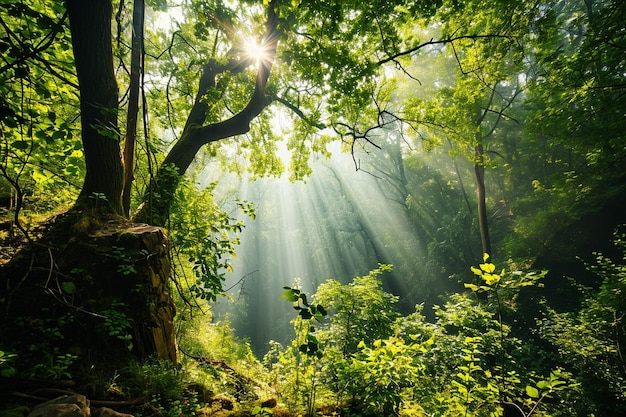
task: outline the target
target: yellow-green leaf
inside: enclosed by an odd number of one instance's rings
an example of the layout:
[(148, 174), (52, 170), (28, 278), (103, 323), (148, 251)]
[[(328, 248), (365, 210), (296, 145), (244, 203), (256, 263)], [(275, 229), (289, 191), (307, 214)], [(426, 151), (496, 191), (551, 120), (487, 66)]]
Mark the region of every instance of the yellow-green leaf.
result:
[(526, 392), (529, 397), (534, 398), (539, 398), (539, 392), (537, 388), (530, 386), (526, 386)]
[(485, 273), (482, 277), (487, 285), (493, 285), (499, 282), (501, 277), (497, 274)]

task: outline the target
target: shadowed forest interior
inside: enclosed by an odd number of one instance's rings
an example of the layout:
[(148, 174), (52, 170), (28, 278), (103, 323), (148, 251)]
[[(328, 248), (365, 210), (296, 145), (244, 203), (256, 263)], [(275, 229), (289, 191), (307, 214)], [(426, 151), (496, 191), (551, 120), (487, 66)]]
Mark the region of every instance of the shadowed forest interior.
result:
[(626, 5), (616, 0), (434, 0), (230, 0), (3, 0), (0, 13), (0, 414), (14, 417), (67, 416), (220, 416), (437, 416), (622, 416), (626, 414), (626, 245)]

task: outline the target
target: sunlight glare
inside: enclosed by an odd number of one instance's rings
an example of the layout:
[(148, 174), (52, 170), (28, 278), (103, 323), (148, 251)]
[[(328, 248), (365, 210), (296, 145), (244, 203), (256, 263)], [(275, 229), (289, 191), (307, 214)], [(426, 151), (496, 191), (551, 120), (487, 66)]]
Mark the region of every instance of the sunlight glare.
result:
[(259, 44), (254, 37), (249, 37), (243, 42), (244, 53), (251, 58), (257, 63), (264, 61), (269, 59), (267, 50), (263, 44)]

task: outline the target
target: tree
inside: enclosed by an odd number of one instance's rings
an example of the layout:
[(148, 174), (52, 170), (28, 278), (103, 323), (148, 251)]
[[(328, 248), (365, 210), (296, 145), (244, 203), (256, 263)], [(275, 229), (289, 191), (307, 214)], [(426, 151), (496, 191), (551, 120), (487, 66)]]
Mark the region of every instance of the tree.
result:
[(410, 109), (423, 124), (423, 130), (430, 143), (450, 143), (452, 156), (463, 155), (473, 163), (476, 188), (477, 214), (483, 253), (493, 254), (489, 224), (485, 169), (496, 167), (498, 161), (506, 162), (499, 150), (508, 130), (521, 130), (521, 124), (515, 115), (515, 105), (523, 102), (528, 69), (524, 62), (529, 54), (523, 49), (535, 44), (531, 36), (537, 19), (541, 14), (541, 7), (536, 4), (519, 4), (520, 7), (502, 9), (497, 5), (486, 10), (478, 3), (466, 2), (464, 14), (444, 10), (441, 17), (443, 24), (441, 30), (445, 36), (460, 35), (467, 33), (487, 33), (486, 37), (479, 42), (475, 37), (467, 36), (441, 50), (444, 59), (456, 63), (456, 74), (448, 79), (439, 76), (440, 88), (429, 98), (412, 98)]
[[(3, 269), (2, 285), (4, 309), (17, 316), (25, 311), (27, 305), (14, 302), (19, 294), (42, 303), (60, 302), (60, 309), (80, 310), (97, 322), (114, 302), (123, 306), (127, 322), (116, 324), (135, 341), (135, 348), (148, 355), (158, 349), (154, 339), (166, 337), (168, 356), (173, 358), (172, 309), (167, 293), (169, 269), (164, 230), (131, 224), (125, 214), (131, 212), (128, 196), (130, 172), (146, 175), (146, 186), (135, 199), (141, 202), (131, 220), (158, 226), (166, 225), (175, 190), (200, 150), (227, 139), (253, 131), (255, 140), (242, 139), (237, 146), (252, 159), (252, 167), (262, 172), (276, 172), (275, 144), (269, 134), (270, 115), (263, 111), (273, 102), (283, 105), (295, 115), (293, 137), (288, 141), (295, 178), (304, 176), (309, 153), (322, 150), (329, 137), (315, 134), (326, 126), (347, 143), (349, 148), (377, 146), (371, 133), (394, 122), (416, 132), (420, 121), (413, 118), (407, 106), (389, 93), (394, 84), (384, 74), (392, 67), (411, 77), (406, 65), (429, 46), (488, 42), (502, 57), (513, 35), (497, 33), (507, 25), (487, 25), (487, 17), (477, 20), (482, 24), (462, 32), (451, 31), (438, 40), (426, 38), (415, 31), (415, 22), (432, 18), (441, 6), (441, 19), (453, 20), (467, 12), (477, 13), (478, 5), (420, 1), (262, 1), (244, 1), (227, 6), (220, 1), (196, 0), (184, 11), (194, 17), (181, 22), (171, 33), (144, 37), (161, 50), (141, 52), (141, 1), (135, 2), (130, 73), (124, 64), (125, 2), (116, 3), (115, 26), (112, 30), (113, 2), (109, 0), (66, 0), (65, 7), (37, 2), (12, 2), (2, 8), (8, 16), (3, 22), (2, 47), (11, 51), (3, 67), (33, 84), (37, 95), (52, 95), (53, 86), (36, 86), (36, 76), (26, 77), (29, 62), (40, 62), (41, 79), (53, 79), (72, 91), (66, 95), (80, 95), (81, 144), (66, 135), (41, 133), (42, 139), (31, 133), (15, 139), (15, 132), (27, 132), (43, 115), (33, 110), (28, 119), (20, 114), (20, 83), (9, 84), (13, 94), (3, 104), (3, 132), (10, 149), (37, 156), (45, 144), (64, 144), (71, 139), (74, 150), (84, 156), (84, 180), (73, 206), (38, 242), (25, 250)], [(121, 158), (120, 137), (132, 144), (136, 110), (128, 110), (126, 136), (119, 131), (121, 108), (118, 86), (128, 76), (131, 80), (129, 109), (137, 104), (137, 81), (142, 56), (169, 74), (156, 73), (150, 81), (155, 85), (166, 79), (165, 88), (142, 89), (142, 103), (150, 96), (161, 113), (155, 118), (170, 125), (174, 139), (155, 173), (135, 170), (129, 150), (125, 159)], [(22, 15), (42, 22), (26, 43), (16, 35)], [(251, 37), (263, 26), (263, 41), (246, 44), (244, 25), (248, 19)], [(74, 59), (62, 61), (61, 70), (54, 66), (70, 49), (66, 24), (68, 20)], [(4, 168), (5, 177), (19, 193), (20, 179)], [(125, 298), (134, 291), (150, 295), (142, 301)], [(73, 123), (52, 127), (63, 132), (75, 132)], [(134, 306), (154, 305), (155, 310), (136, 312)], [(510, 9), (508, 5), (497, 4), (491, 15)], [(153, 161), (152, 143), (146, 144), (147, 161)], [(101, 285), (116, 290), (100, 298)], [(511, 12), (528, 17), (522, 4)], [(163, 293), (152, 299), (150, 294), (154, 285)], [(487, 109), (483, 115), (502, 114)], [(81, 165), (74, 172), (81, 179)], [(130, 274), (137, 282), (124, 279)], [(495, 92), (495, 83), (486, 83)], [(23, 158), (23, 167), (32, 162)], [(149, 109), (143, 104), (144, 118)], [(150, 140), (146, 127), (143, 135)]]
[(615, 204), (622, 206), (619, 195), (623, 195), (623, 171), (614, 168), (624, 163), (624, 118), (616, 116), (625, 107), (623, 64), (624, 37), (622, 20), (625, 12), (623, 5), (616, 1), (600, 2), (587, 1), (583, 2), (557, 1), (551, 10), (554, 20), (553, 26), (538, 35), (546, 39), (545, 46), (537, 51), (536, 58), (539, 63), (529, 85), (527, 136), (529, 145), (534, 149), (541, 150), (533, 183), (534, 192), (518, 204), (517, 211), (519, 215), (518, 228), (527, 245), (545, 246), (566, 225), (570, 225), (585, 215)]
[(118, 137), (118, 87), (112, 64), (113, 58), (111, 25), (112, 5), (111, 1), (79, 1), (71, 0), (66, 3), (68, 14), (80, 94), (81, 136), (85, 158), (86, 170), (85, 179), (75, 206), (89, 209), (97, 204), (94, 195), (103, 195), (104, 202), (99, 202), (99, 208), (119, 216), (123, 212), (121, 199), (123, 182), (123, 170)]
[[(73, 206), (37, 243), (25, 249), (4, 269), (3, 286), (6, 313), (16, 318), (28, 310), (20, 298), (47, 304), (59, 302), (63, 308), (76, 309), (97, 320), (103, 318), (109, 304), (123, 305), (127, 319), (115, 333), (128, 332), (133, 327), (135, 348), (145, 355), (159, 349), (154, 343), (138, 335), (157, 322), (152, 338), (160, 337), (171, 330), (159, 330), (160, 321), (171, 322), (172, 308), (157, 320), (152, 311), (146, 313), (149, 317), (133, 318), (132, 304), (156, 304), (124, 298), (129, 286), (120, 281), (123, 275), (149, 275), (159, 281), (160, 292), (167, 288), (168, 267), (164, 258), (158, 265), (151, 264), (152, 255), (163, 257), (162, 247), (166, 242), (162, 231), (152, 228), (134, 228), (123, 219), (128, 210), (129, 172), (133, 170), (130, 148), (123, 161), (120, 146), (118, 81), (123, 80), (124, 66), (114, 67), (120, 53), (113, 43), (114, 34), (118, 39), (118, 48), (123, 42), (125, 3), (117, 4), (115, 34), (112, 28), (113, 4), (111, 0), (69, 1), (64, 5), (51, 8), (39, 2), (28, 3), (14, 2), (4, 7), (9, 17), (3, 25), (6, 36), (3, 44), (12, 52), (4, 68), (20, 74), (28, 71), (29, 60), (37, 60), (55, 76), (54, 81), (63, 81), (80, 95), (81, 144), (79, 148), (84, 158), (84, 180)], [(315, 98), (327, 100), (337, 106), (342, 94), (352, 95), (352, 87), (359, 86), (360, 92), (352, 106), (353, 111), (366, 102), (373, 83), (364, 78), (376, 74), (376, 65), (356, 65), (356, 73), (348, 75), (344, 69), (348, 50), (342, 45), (341, 54), (328, 55), (331, 44), (341, 41), (345, 46), (362, 37), (367, 40), (367, 54), (375, 51), (381, 38), (377, 28), (367, 25), (368, 18), (395, 12), (395, 4), (381, 1), (381, 10), (360, 3), (308, 4), (301, 9), (297, 3), (282, 4), (275, 0), (253, 8), (257, 12), (266, 11), (264, 39), (258, 57), (251, 54), (237, 33), (237, 13), (218, 2), (198, 2), (193, 4), (195, 14), (206, 24), (193, 24), (193, 36), (202, 42), (212, 38), (215, 46), (206, 60), (197, 58), (188, 65), (202, 68), (196, 93), (181, 133), (163, 160), (155, 176), (150, 178), (139, 209), (132, 219), (158, 225), (165, 225), (175, 189), (200, 149), (210, 143), (248, 132), (251, 123), (270, 102), (267, 84), (281, 32), (300, 41), (287, 45), (284, 62), (297, 64), (293, 79), (302, 78), (312, 84)], [(311, 137), (311, 125), (320, 127), (316, 116), (307, 117), (299, 106), (297, 82), (277, 79), (271, 98), (285, 104), (304, 120), (299, 129), (304, 138)], [(134, 39), (132, 43), (131, 86), (129, 93), (134, 108), (137, 100), (137, 78), (142, 54), (140, 41), (142, 1), (135, 3)], [(4, 123), (10, 136), (15, 129), (26, 129), (40, 114), (33, 112), (30, 120), (19, 116), (19, 92), (13, 102), (7, 102)], [(29, 40), (38, 48), (20, 40), (11, 25), (19, 26), (21, 14), (45, 23)], [(65, 62), (61, 72), (53, 68), (52, 64), (70, 45), (65, 29), (68, 21), (75, 68), (75, 77), (70, 62)], [(35, 153), (41, 148), (30, 133), (30, 142), (21, 139), (11, 142), (11, 147)], [(293, 143), (296, 165), (306, 163), (307, 148), (320, 148), (320, 144), (305, 146)], [(224, 98), (229, 82), (237, 87), (231, 94), (250, 97), (231, 108)], [(334, 71), (329, 81), (319, 72), (311, 74), (309, 70), (315, 62), (321, 65), (332, 64)], [(126, 145), (132, 144), (136, 110), (130, 109), (127, 119)], [(325, 42), (321, 49), (306, 33), (298, 32), (303, 21)], [(119, 228), (143, 236), (139, 245), (124, 240), (126, 235), (118, 233)], [(5, 176), (22, 197), (19, 181), (5, 168)], [(172, 357), (173, 336), (169, 333), (166, 352), (161, 355)], [(106, 297), (98, 297), (102, 289), (99, 285), (116, 289)], [(156, 306), (171, 304), (167, 296), (157, 296)], [(171, 35), (172, 42), (178, 35), (193, 51), (182, 30)], [(152, 284), (136, 284), (142, 291), (149, 292)], [(41, 95), (51, 94), (49, 85), (39, 89)], [(352, 13), (364, 16), (352, 26)], [(344, 32), (339, 39), (333, 31), (334, 26)], [(305, 44), (304, 55), (293, 55)], [(256, 67), (256, 74), (250, 78), (249, 67)], [(99, 244), (95, 234), (107, 235)], [(407, 20), (411, 10), (402, 13), (402, 20)], [(103, 277), (112, 268), (115, 272), (109, 277)], [(325, 22), (330, 24), (319, 28), (315, 25)], [(95, 259), (102, 259), (94, 265), (88, 264)], [(215, 110), (215, 103), (221, 104), (221, 110)], [(392, 26), (384, 24), (394, 34)]]
[[(45, 45), (52, 46), (57, 32), (62, 32), (68, 17), (78, 85), (70, 81), (79, 90), (82, 148), (86, 169), (82, 187), (71, 210), (46, 233), (39, 243), (49, 254), (49, 261), (42, 261), (42, 252), (37, 245), (26, 249), (5, 270), (3, 286), (6, 315), (13, 317), (25, 314), (24, 306), (16, 308), (16, 301), (21, 304), (23, 299), (40, 300), (46, 305), (50, 300), (38, 294), (36, 288), (42, 286), (45, 294), (52, 295), (53, 301), (95, 317), (107, 319), (102, 306), (93, 299), (108, 286), (117, 287), (106, 294), (107, 302), (125, 306), (123, 313), (133, 323), (134, 343), (141, 354), (157, 353), (171, 359), (175, 358), (171, 320), (173, 312), (167, 291), (169, 270), (166, 253), (157, 248), (168, 244), (161, 231), (151, 228), (134, 229), (122, 219), (129, 210), (128, 179), (124, 181), (124, 171), (132, 173), (132, 147), (128, 150), (124, 167), (120, 147), (118, 82), (113, 65), (115, 61), (112, 28), (113, 5), (110, 0), (69, 1), (62, 16), (54, 9), (59, 20), (51, 22), (52, 32), (43, 37), (52, 39)], [(249, 131), (251, 122), (269, 103), (265, 91), (279, 36), (277, 24), (277, 1), (267, 4), (266, 32), (261, 56), (256, 57), (241, 47), (241, 40), (228, 51), (224, 59), (211, 58), (204, 65), (196, 97), (182, 134), (170, 151), (146, 191), (145, 203), (133, 218), (159, 225), (165, 225), (174, 192), (197, 152), (205, 144)], [(254, 89), (246, 105), (230, 117), (215, 123), (206, 122), (210, 106), (206, 96), (216, 87), (216, 78), (225, 73), (234, 75), (245, 72), (252, 66), (257, 67)], [(159, 294), (147, 297), (144, 303), (127, 295), (115, 273), (99, 272), (80, 261), (82, 249), (72, 243), (76, 238), (86, 245), (109, 245), (113, 247), (113, 257), (125, 264), (117, 266), (117, 275), (147, 275), (148, 283), (134, 283), (149, 293), (153, 287)], [(139, 63), (141, 56), (140, 32), (143, 4), (139, 0), (135, 4), (135, 16), (130, 95), (133, 102), (129, 111), (126, 145), (132, 144), (137, 111)], [(139, 234), (138, 244), (124, 239), (117, 231), (111, 237), (120, 247), (107, 240), (98, 244), (92, 233), (107, 233), (105, 223), (116, 222), (113, 228)], [(30, 16), (41, 17), (48, 11), (44, 5), (15, 3), (5, 6), (11, 16), (26, 11)], [(131, 316), (134, 303), (145, 304), (156, 303), (155, 311), (146, 313), (151, 317)], [(41, 52), (23, 46), (16, 63), (8, 59), (5, 68), (21, 68), (19, 60)], [(26, 123), (12, 108), (8, 107), (8, 129)], [(85, 293), (79, 293), (82, 286), (92, 281), (103, 281)], [(16, 189), (19, 185), (4, 168), (5, 177)], [(10, 42), (17, 38), (10, 27), (4, 24)], [(162, 258), (157, 265), (151, 265), (147, 258), (153, 255)], [(48, 280), (36, 272), (45, 269), (49, 271)], [(159, 341), (147, 339), (164, 337), (166, 346), (159, 346)], [(129, 331), (129, 323), (123, 323), (123, 331)], [(13, 142), (13, 147), (26, 148), (18, 142)], [(142, 261), (146, 270), (136, 271)], [(87, 252), (87, 260), (98, 253)], [(140, 262), (133, 260), (136, 255), (145, 259)], [(156, 326), (158, 334), (147, 329)], [(52, 277), (57, 285), (50, 285)]]

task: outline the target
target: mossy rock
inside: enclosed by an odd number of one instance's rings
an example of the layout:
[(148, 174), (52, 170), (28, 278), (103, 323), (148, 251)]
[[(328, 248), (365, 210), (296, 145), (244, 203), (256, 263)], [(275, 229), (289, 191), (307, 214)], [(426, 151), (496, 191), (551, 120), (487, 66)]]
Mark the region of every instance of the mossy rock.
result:
[(108, 218), (91, 221), (88, 227), (77, 232), (73, 225), (81, 224), (82, 215), (70, 214), (53, 225), (40, 241), (27, 248), (10, 264), (0, 269), (0, 312), (4, 319), (0, 326), (1, 349), (17, 353), (21, 360), (36, 360), (42, 354), (55, 358), (61, 355), (74, 355), (79, 360), (113, 361), (132, 356), (142, 358), (154, 355), (176, 362), (176, 350), (173, 325), (175, 310), (169, 287), (170, 272), (168, 238), (162, 229), (153, 226), (131, 223), (126, 219)]

